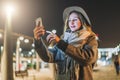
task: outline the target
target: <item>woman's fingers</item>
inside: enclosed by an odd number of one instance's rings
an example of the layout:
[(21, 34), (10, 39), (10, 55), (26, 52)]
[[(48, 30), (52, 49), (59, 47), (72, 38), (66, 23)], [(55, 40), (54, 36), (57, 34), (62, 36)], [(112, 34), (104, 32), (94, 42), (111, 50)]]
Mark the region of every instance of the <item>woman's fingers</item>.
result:
[(34, 31), (33, 29), (34, 37), (36, 39), (41, 39), (39, 38), (45, 34), (45, 30), (44, 27), (35, 27)]
[(49, 34), (46, 39), (48, 43), (49, 42), (50, 43), (54, 38), (53, 34)]
[(55, 34), (49, 34), (46, 39), (48, 43), (49, 42), (50, 44), (54, 39), (55, 42), (59, 42), (60, 38)]

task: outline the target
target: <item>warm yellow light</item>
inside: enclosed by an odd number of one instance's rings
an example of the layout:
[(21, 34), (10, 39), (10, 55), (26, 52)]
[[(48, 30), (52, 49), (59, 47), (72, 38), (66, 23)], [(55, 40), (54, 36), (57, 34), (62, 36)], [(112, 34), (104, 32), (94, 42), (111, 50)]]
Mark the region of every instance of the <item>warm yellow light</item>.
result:
[(0, 33), (0, 37), (1, 39), (3, 35), (1, 34), (3, 33)]
[(7, 15), (12, 15), (12, 14), (14, 10), (14, 6), (11, 4), (6, 4), (5, 9)]
[(18, 38), (17, 43), (17, 45), (20, 45), (20, 40)]
[(19, 37), (20, 40), (24, 40), (24, 37), (22, 36)]
[(25, 43), (29, 43), (29, 39), (25, 39), (24, 41)]

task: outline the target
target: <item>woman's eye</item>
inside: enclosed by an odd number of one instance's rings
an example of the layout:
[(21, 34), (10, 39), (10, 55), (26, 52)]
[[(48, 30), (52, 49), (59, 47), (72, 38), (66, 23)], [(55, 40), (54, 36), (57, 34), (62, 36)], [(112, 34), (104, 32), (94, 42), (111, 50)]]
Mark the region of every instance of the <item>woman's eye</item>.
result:
[(68, 20), (68, 22), (73, 21), (77, 21), (79, 19), (71, 19), (73, 20)]
[(77, 21), (79, 19), (73, 19), (73, 21)]
[(78, 20), (78, 18), (74, 18), (76, 19), (69, 19), (68, 22), (74, 21), (72, 22), (74, 22)]

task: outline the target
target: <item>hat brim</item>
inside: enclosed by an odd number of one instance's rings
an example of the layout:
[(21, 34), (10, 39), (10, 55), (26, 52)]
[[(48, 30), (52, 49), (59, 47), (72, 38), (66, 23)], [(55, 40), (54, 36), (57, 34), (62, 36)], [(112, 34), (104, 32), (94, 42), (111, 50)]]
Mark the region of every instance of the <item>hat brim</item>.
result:
[(71, 6), (73, 7), (69, 7), (64, 10), (63, 15), (63, 17), (64, 23), (66, 19), (72, 11), (76, 11), (81, 13), (87, 21), (89, 24), (90, 26), (91, 24), (90, 19), (89, 18), (85, 11), (84, 12), (83, 8), (76, 6)]

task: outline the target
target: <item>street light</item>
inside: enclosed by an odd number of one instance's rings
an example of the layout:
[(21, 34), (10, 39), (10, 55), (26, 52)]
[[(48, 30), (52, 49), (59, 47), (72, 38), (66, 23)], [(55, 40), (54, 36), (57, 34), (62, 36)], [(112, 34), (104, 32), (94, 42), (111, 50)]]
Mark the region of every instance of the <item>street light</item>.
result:
[(29, 43), (29, 39), (25, 39), (24, 41), (25, 43)]
[(20, 45), (20, 38), (17, 38), (17, 42), (16, 49), (16, 71), (19, 71), (20, 69), (19, 64), (20, 66), (20, 56), (19, 58), (20, 54), (20, 49), (19, 51)]
[(6, 11), (6, 21), (5, 26), (4, 39), (4, 43), (3, 47), (4, 45), (3, 52), (1, 62), (1, 74), (2, 80), (13, 80), (13, 56), (12, 52), (11, 39), (12, 35), (11, 37), (12, 30), (12, 26), (11, 21), (12, 23), (12, 17), (13, 7), (12, 6), (8, 6), (8, 5), (5, 7)]
[(5, 8), (6, 14), (7, 16), (11, 16), (14, 10), (13, 6), (11, 5), (6, 5)]
[(3, 35), (1, 34), (3, 33), (0, 33), (0, 37), (1, 39)]

